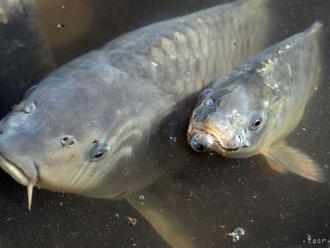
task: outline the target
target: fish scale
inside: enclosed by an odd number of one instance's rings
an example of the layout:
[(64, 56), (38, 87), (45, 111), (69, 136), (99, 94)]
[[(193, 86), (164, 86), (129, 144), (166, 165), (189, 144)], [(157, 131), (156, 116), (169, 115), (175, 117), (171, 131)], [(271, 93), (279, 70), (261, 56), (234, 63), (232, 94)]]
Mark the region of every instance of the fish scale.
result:
[[(320, 70), (321, 66), (320, 61), (319, 42), (322, 24), (316, 23), (307, 31), (299, 34), (289, 40), (286, 45), (281, 44), (271, 49), (266, 51), (256, 58), (256, 60), (266, 55), (265, 61), (259, 70), (260, 75), (270, 74), (266, 84), (273, 90), (263, 97), (270, 101), (275, 97), (287, 102), (281, 111), (282, 115), (277, 125), (282, 126), (285, 131), (281, 133), (281, 137), (285, 136), (293, 130), (298, 124), (303, 114), (306, 105), (318, 84), (321, 74)], [(298, 117), (293, 121), (289, 116), (294, 112)], [(289, 99), (293, 101), (288, 103)], [(296, 73), (298, 72), (305, 72), (303, 73)], [(280, 110), (277, 109), (272, 112)], [(271, 133), (269, 135), (275, 135)]]
[[(268, 10), (267, 1), (253, 0), (249, 1), (240, 1), (222, 6), (218, 6), (189, 15), (149, 26), (109, 43), (105, 48), (112, 51), (110, 58), (116, 52), (122, 59), (129, 58), (129, 60), (122, 62), (111, 59), (111, 64), (124, 70), (130, 72), (132, 57), (138, 67), (133, 70), (144, 71), (144, 75), (152, 79), (167, 92), (181, 99), (188, 94), (198, 91), (215, 79), (220, 74), (228, 72), (242, 61), (265, 45), (268, 29), (270, 14)], [(149, 60), (157, 61), (157, 74), (155, 69)], [(152, 51), (159, 50), (164, 54), (161, 58)], [(183, 39), (177, 39), (177, 33), (181, 34)], [(128, 37), (133, 38), (128, 44)], [(259, 29), (253, 29), (255, 25)]]

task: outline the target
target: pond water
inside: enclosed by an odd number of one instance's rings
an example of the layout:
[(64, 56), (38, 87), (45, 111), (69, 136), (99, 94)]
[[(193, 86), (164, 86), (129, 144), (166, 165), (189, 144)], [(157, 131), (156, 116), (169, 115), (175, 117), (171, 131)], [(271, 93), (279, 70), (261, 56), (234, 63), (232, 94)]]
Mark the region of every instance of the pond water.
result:
[[(317, 184), (291, 174), (283, 175), (272, 171), (261, 157), (241, 160), (225, 159), (214, 155), (193, 153), (186, 144), (185, 132), (189, 115), (182, 115), (182, 109), (192, 109), (189, 101), (177, 111), (164, 126), (166, 136), (176, 140), (173, 164), (177, 164), (178, 170), (164, 175), (149, 186), (130, 197), (130, 205), (126, 200), (119, 201), (97, 200), (79, 196), (36, 189), (32, 211), (28, 211), (26, 204), (26, 189), (15, 182), (5, 172), (0, 172), (0, 247), (152, 247), (168, 247), (175, 242), (191, 247), (269, 247), (273, 248), (294, 247), (326, 247), (326, 243), (330, 238), (330, 195), (328, 183)], [(31, 10), (29, 5), (11, 22), (0, 24), (0, 37), (3, 42), (0, 48), (0, 78), (0, 112), (3, 117), (18, 100), (29, 86), (37, 82), (52, 69), (104, 44), (119, 35), (154, 22), (175, 17), (229, 1), (211, 0), (142, 0), (138, 1), (128, 0), (68, 0), (50, 1), (40, 0), (34, 2), (35, 10)], [(324, 23), (325, 41), (323, 48), (325, 57), (323, 69), (325, 73), (319, 89), (307, 108), (305, 117), (289, 138), (289, 142), (312, 156), (329, 174), (330, 144), (329, 124), (330, 108), (329, 102), (330, 84), (330, 50), (328, 46), (330, 23), (330, 2), (322, 0), (311, 1), (305, 0), (273, 1), (273, 10), (276, 15), (273, 27), (274, 42), (303, 30), (317, 20)], [(147, 206), (160, 224), (168, 229), (161, 236), (138, 211)], [(322, 245), (308, 243), (320, 241), (315, 239), (324, 239)], [(7, 1), (21, 4), (23, 1)], [(4, 16), (0, 10), (0, 20)], [(29, 44), (21, 46), (16, 44)]]

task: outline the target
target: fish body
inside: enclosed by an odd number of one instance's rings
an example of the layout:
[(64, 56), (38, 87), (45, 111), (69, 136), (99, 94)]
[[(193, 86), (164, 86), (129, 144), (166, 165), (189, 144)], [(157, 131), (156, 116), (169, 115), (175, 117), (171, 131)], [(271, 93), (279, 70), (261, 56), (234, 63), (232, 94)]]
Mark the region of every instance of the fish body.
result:
[[(173, 165), (177, 167), (179, 159), (186, 160), (185, 155), (190, 154), (185, 143), (169, 135), (172, 129), (178, 130), (175, 122), (172, 126), (173, 119), (169, 118), (178, 106), (182, 111), (180, 115), (188, 114), (182, 103), (218, 77), (230, 71), (243, 60), (253, 55), (268, 45), (269, 30), (272, 17), (267, 0), (246, 0), (215, 7), (190, 15), (154, 24), (120, 37), (101, 48), (91, 52), (61, 67), (42, 80), (38, 86), (27, 92), (25, 98), (0, 123), (0, 162), (2, 169), (9, 173), (17, 182), (27, 186), (29, 207), (32, 202), (32, 191), (34, 186), (57, 191), (74, 193), (92, 197), (112, 199), (123, 198), (127, 199), (135, 192), (153, 182)], [(153, 215), (149, 208), (141, 208), (138, 201), (128, 201), (141, 212), (165, 240), (174, 247), (194, 247), (194, 242), (185, 235), (179, 235), (166, 229), (169, 221), (161, 215)], [(172, 154), (180, 154), (177, 143), (188, 151), (176, 157)], [(176, 230), (184, 233), (179, 224)], [(183, 137), (186, 132), (180, 129)]]
[(321, 75), (321, 38), (322, 24), (317, 22), (304, 32), (295, 35), (265, 50), (255, 57), (244, 63), (227, 76), (215, 82), (211, 88), (206, 90), (201, 94), (200, 101), (192, 116), (188, 133), (188, 141), (195, 150), (211, 149), (227, 157), (240, 158), (248, 157), (258, 154), (263, 154), (272, 168), (280, 172), (290, 171), (312, 180), (323, 181), (324, 177), (322, 170), (314, 161), (305, 154), (285, 143), (284, 138), (294, 130), (301, 120), (308, 102), (317, 88)]
[(1, 167), (20, 183), (28, 186), (29, 202), (31, 202), (32, 188), (36, 185), (42, 188), (79, 194), (94, 197), (116, 199), (127, 195), (150, 183), (164, 171), (168, 169), (165, 162), (172, 158), (159, 138), (161, 134), (161, 123), (177, 104), (190, 94), (199, 91), (209, 83), (267, 45), (270, 17), (267, 1), (257, 0), (235, 2), (215, 7), (190, 15), (154, 24), (130, 33), (118, 38), (99, 49), (82, 56), (61, 67), (49, 75), (33, 90), (27, 93), (25, 99), (0, 122), (0, 143)]

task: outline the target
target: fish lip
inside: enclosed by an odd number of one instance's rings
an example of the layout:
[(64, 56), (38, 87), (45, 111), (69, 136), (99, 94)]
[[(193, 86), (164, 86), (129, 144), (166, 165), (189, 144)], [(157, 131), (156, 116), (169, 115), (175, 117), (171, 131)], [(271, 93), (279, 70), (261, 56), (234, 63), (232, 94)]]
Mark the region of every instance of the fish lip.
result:
[(27, 186), (32, 183), (35, 183), (36, 179), (36, 175), (30, 175), (20, 166), (6, 156), (2, 153), (0, 151), (0, 167), (12, 177), (19, 183), (25, 186)]
[[(205, 131), (205, 127), (203, 126), (194, 126), (196, 127), (191, 126), (190, 128), (189, 126), (189, 135), (188, 133), (189, 139), (188, 137), (190, 145), (190, 141), (193, 136), (198, 133), (204, 133), (208, 135), (212, 136), (215, 147), (221, 148), (220, 149), (220, 153), (221, 151), (222, 150), (228, 152), (233, 152), (238, 150), (242, 147), (229, 148), (225, 147), (221, 142), (219, 138), (212, 132)], [(209, 129), (208, 127), (207, 129)]]

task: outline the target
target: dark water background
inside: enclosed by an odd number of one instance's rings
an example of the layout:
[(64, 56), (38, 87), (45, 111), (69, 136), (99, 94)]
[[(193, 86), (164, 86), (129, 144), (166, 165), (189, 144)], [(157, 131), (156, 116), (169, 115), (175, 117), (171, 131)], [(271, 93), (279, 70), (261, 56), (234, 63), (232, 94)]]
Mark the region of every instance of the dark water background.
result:
[[(292, 247), (326, 247), (322, 245), (307, 245), (303, 243), (307, 233), (316, 238), (330, 238), (330, 193), (328, 184), (316, 184), (292, 175), (280, 175), (270, 170), (261, 158), (234, 161), (199, 154), (185, 164), (180, 165), (184, 168), (169, 179), (164, 177), (140, 193), (147, 197), (152, 192), (159, 192), (163, 197), (166, 204), (160, 207), (169, 208), (179, 216), (198, 247), (269, 247), (273, 248)], [(138, 212), (127, 203), (97, 200), (40, 190), (36, 190), (32, 212), (28, 211), (26, 205), (26, 189), (17, 184), (8, 176), (1, 171), (0, 176), (0, 247), (150, 247), (169, 247)], [(51, 6), (41, 7), (37, 12), (44, 26), (38, 30), (47, 34), (58, 66), (81, 54), (100, 46), (114, 37), (150, 23), (188, 13), (225, 2), (217, 0), (138, 0), (59, 1), (59, 5), (42, 0)], [(330, 148), (329, 119), (330, 113), (329, 96), (330, 86), (328, 37), (324, 44), (325, 63), (325, 76), (316, 96), (311, 102), (306, 113), (306, 117), (294, 133), (290, 137), (290, 143), (308, 153), (325, 168), (329, 168)], [(15, 57), (5, 53), (19, 34), (21, 41), (32, 34), (19, 32), (28, 24), (26, 13), (17, 17), (17, 23), (23, 23), (4, 30), (0, 25), (0, 39), (9, 42), (1, 45), (0, 56), (6, 58), (7, 64), (0, 60), (0, 113), (5, 114), (21, 93), (44, 74), (46, 70), (36, 70), (35, 75), (30, 74), (38, 60), (20, 62), (30, 56), (34, 49), (18, 50)], [(305, 29), (316, 20), (323, 21), (326, 31), (330, 26), (330, 2), (325, 0), (312, 1), (308, 0), (281, 1), (273, 0), (274, 10), (278, 16), (274, 30), (274, 34), (278, 40)], [(243, 227), (247, 233), (241, 241), (234, 243), (226, 235), (237, 227)], [(76, 18), (71, 14), (79, 11), (79, 6), (85, 6), (90, 12), (86, 18), (82, 16)], [(19, 80), (23, 80), (23, 86), (14, 93), (6, 89)], [(137, 226), (128, 225), (127, 216), (137, 218)], [(10, 73), (3, 73), (9, 63), (15, 68)], [(79, 28), (75, 37), (66, 38)], [(44, 12), (53, 8), (52, 12)], [(168, 186), (164, 192), (164, 185)]]

